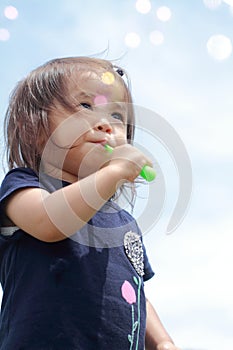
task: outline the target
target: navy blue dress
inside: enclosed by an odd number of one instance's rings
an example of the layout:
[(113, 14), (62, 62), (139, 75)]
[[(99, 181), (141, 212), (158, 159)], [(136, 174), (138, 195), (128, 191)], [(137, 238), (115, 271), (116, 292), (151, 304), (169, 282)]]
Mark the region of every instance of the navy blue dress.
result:
[(137, 223), (130, 214), (111, 201), (107, 202), (85, 226), (71, 237), (58, 242), (49, 243), (38, 240), (17, 227), (7, 228), (8, 220), (4, 213), (4, 200), (18, 189), (29, 187), (41, 187), (51, 192), (69, 184), (45, 175), (38, 178), (37, 174), (30, 169), (18, 168), (9, 172), (3, 181), (1, 188), (1, 212), (2, 230), (0, 236), (0, 280), (3, 291), (0, 319), (0, 350), (136, 350), (144, 350), (146, 313), (143, 283), (154, 274), (148, 261)]

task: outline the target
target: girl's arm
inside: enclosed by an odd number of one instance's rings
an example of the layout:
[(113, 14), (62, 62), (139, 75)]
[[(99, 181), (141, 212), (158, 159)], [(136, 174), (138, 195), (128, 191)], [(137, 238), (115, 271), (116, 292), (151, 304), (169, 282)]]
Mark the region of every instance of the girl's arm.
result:
[(107, 200), (113, 196), (119, 186), (126, 181), (133, 181), (139, 174), (142, 167), (146, 164), (151, 165), (150, 161), (137, 149), (129, 145), (124, 145), (115, 148), (111, 160), (107, 166), (81, 180), (56, 191), (51, 194), (44, 190), (37, 188), (29, 188), (16, 191), (7, 201), (6, 206), (6, 213), (13, 223), (24, 231), (41, 240), (47, 242), (52, 242), (62, 240), (71, 235), (84, 226), (103, 205)]
[(175, 346), (171, 338), (165, 329), (160, 320), (155, 310), (147, 298), (146, 303), (147, 314), (146, 331), (146, 335), (145, 344), (146, 350), (181, 350)]

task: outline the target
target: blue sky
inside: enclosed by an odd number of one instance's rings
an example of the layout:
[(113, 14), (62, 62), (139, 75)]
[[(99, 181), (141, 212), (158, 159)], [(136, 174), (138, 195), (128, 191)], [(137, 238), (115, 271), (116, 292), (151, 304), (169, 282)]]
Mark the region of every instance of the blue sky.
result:
[[(166, 200), (163, 212), (159, 220), (144, 237), (148, 254), (157, 275), (146, 285), (148, 296), (153, 302), (167, 328), (178, 345), (184, 349), (227, 350), (233, 348), (232, 326), (233, 322), (233, 287), (231, 268), (233, 264), (232, 250), (233, 240), (232, 236), (233, 222), (232, 214), (233, 142), (232, 138), (233, 122), (233, 55), (221, 60), (215, 58), (218, 47), (209, 53), (207, 49), (207, 42), (213, 35), (222, 35), (233, 42), (233, 15), (227, 1), (213, 0), (199, 0), (191, 1), (165, 0), (151, 1), (151, 11), (145, 14), (140, 13), (135, 9), (136, 0), (103, 1), (57, 0), (44, 1), (34, 0), (23, 0), (13, 1), (2, 0), (0, 6), (0, 28), (8, 29), (10, 36), (9, 40), (0, 40), (1, 63), (0, 68), (0, 102), (1, 137), (2, 133), (3, 116), (6, 109), (9, 94), (18, 80), (25, 76), (29, 71), (48, 60), (57, 57), (95, 55), (108, 48), (108, 54), (103, 56), (111, 60), (120, 58), (119, 63), (126, 68), (131, 78), (133, 96), (136, 104), (159, 114), (173, 127), (183, 141), (192, 164), (193, 178), (192, 198), (184, 220), (174, 233), (170, 235), (165, 234), (166, 227), (177, 199), (178, 187), (178, 176), (175, 165), (165, 147), (146, 131), (139, 133), (137, 143), (147, 147), (160, 164), (166, 183)], [(131, 32), (136, 33), (140, 38), (140, 44), (136, 47), (128, 47), (125, 42), (126, 35)], [(165, 22), (158, 18), (157, 11), (163, 5), (171, 10), (171, 19)], [(152, 31), (161, 32), (165, 41), (160, 45), (153, 45), (149, 38)], [(18, 17), (12, 21), (4, 15), (5, 8), (11, 5), (18, 9)], [(143, 211), (144, 200), (138, 198), (136, 213)], [(220, 5), (214, 9), (208, 8), (206, 3)], [(222, 44), (220, 48), (224, 53), (227, 48)], [(2, 155), (3, 143), (0, 150)]]

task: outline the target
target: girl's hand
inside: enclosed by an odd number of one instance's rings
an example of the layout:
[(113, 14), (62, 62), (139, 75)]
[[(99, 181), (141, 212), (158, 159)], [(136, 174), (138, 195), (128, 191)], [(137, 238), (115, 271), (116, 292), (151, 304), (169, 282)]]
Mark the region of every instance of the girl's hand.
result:
[(140, 172), (144, 165), (148, 165), (152, 167), (153, 166), (151, 160), (142, 153), (141, 151), (129, 144), (125, 144), (114, 148), (113, 152), (111, 155), (111, 159), (107, 165), (113, 167), (122, 174), (122, 180), (124, 179), (128, 181), (133, 182), (136, 177), (140, 174)]
[(157, 349), (155, 350), (181, 350), (181, 349), (175, 346), (172, 342), (168, 341), (165, 341), (161, 342), (161, 343), (157, 345)]

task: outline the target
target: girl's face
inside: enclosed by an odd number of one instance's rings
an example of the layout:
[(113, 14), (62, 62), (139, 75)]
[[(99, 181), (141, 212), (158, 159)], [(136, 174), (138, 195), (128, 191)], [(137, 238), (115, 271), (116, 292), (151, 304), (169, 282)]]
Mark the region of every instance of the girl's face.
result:
[(92, 71), (88, 71), (82, 74), (81, 82), (80, 77), (76, 80), (74, 76), (68, 85), (68, 92), (77, 107), (77, 112), (71, 115), (63, 107), (59, 106), (50, 115), (52, 135), (46, 145), (42, 158), (45, 170), (51, 174), (57, 176), (59, 170), (63, 179), (73, 183), (76, 179), (85, 177), (95, 172), (106, 164), (109, 160), (110, 156), (103, 146), (107, 144), (113, 147), (118, 146), (127, 142), (126, 132), (127, 128), (127, 114), (126, 91), (120, 76), (116, 75), (114, 71), (112, 72), (100, 71), (97, 73)]

